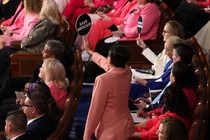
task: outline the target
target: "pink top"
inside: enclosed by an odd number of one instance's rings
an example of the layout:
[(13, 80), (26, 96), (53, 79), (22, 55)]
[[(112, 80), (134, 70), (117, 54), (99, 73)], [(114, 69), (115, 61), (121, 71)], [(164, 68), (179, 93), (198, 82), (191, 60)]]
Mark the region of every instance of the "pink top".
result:
[(6, 45), (8, 45), (9, 46), (11, 41), (17, 41), (21, 40), (27, 36), (32, 28), (33, 28), (36, 23), (38, 23), (39, 19), (39, 15), (37, 14), (26, 14), (25, 17), (23, 27), (17, 30), (16, 29), (12, 36), (6, 35), (4, 35), (6, 43)]
[(86, 123), (83, 140), (90, 140), (93, 133), (95, 132), (96, 136), (98, 140), (124, 140), (129, 138), (133, 134), (134, 130), (134, 123), (129, 111), (128, 104), (128, 98), (130, 89), (131, 75), (131, 69), (127, 66), (124, 68), (111, 68), (109, 67), (107, 59), (95, 52), (92, 56), (92, 60), (107, 71), (107, 72), (97, 77), (94, 86), (93, 90), (91, 103)]
[(50, 89), (51, 93), (58, 105), (63, 111), (64, 109), (64, 105), (66, 100), (67, 90), (65, 89), (61, 89), (57, 87), (55, 83), (52, 82), (48, 84), (48, 86)]
[[(3, 22), (2, 25), (7, 26), (8, 29), (11, 30), (15, 30), (19, 29), (23, 27), (25, 15), (25, 11), (24, 8), (23, 8), (16, 17), (16, 19), (15, 19), (13, 24), (11, 26), (11, 23), (15, 17), (13, 16), (9, 19)], [(21, 9), (22, 3), (21, 1), (14, 15), (16, 15), (19, 10)]]
[(138, 132), (141, 132), (141, 134), (140, 134), (142, 139), (149, 140), (154, 139), (158, 139), (158, 137), (157, 133), (156, 133), (160, 125), (160, 120), (167, 117), (173, 117), (180, 120), (181, 121), (185, 124), (188, 129), (190, 127), (190, 123), (188, 119), (181, 117), (175, 113), (169, 112), (170, 111), (164, 113), (164, 114), (152, 119), (146, 121), (147, 126), (147, 130), (145, 129), (140, 128), (136, 127), (135, 126), (135, 130)]

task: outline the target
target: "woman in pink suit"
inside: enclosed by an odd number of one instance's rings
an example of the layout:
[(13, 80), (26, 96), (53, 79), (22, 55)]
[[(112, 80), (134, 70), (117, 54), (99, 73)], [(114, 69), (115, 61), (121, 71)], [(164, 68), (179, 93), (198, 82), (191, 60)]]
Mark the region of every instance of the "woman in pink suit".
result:
[(1, 30), (3, 31), (10, 30), (15, 30), (19, 29), (23, 27), (24, 18), (25, 16), (25, 12), (23, 4), (23, 2), (21, 1), (14, 15), (9, 19), (3, 22), (2, 22), (1, 26)]
[[(155, 39), (157, 35), (157, 30), (159, 26), (159, 22), (161, 13), (158, 7), (155, 3), (150, 2), (150, 0), (139, 0), (139, 3), (134, 7), (136, 8), (131, 9), (126, 16), (125, 19), (117, 19), (105, 20), (97, 21), (93, 23), (92, 28), (88, 35), (88, 39), (90, 43), (92, 51), (93, 50), (95, 50), (96, 45), (98, 41), (102, 39), (113, 35), (118, 36), (125, 36), (126, 39), (131, 38), (136, 38), (138, 37), (137, 24), (139, 16), (142, 16), (143, 22), (143, 26), (141, 34), (141, 38), (145, 39), (143, 40)], [(113, 31), (109, 30), (109, 27), (114, 24), (116, 26), (118, 30), (117, 31)]]
[(110, 49), (108, 58), (107, 59), (102, 56), (96, 52), (93, 52), (89, 47), (89, 42), (84, 38), (84, 46), (87, 52), (92, 56), (92, 60), (100, 66), (106, 70), (106, 73), (101, 75), (96, 78), (90, 107), (86, 123), (84, 135), (84, 140), (90, 140), (94, 133), (98, 140), (124, 140), (129, 138), (133, 134), (134, 130), (134, 123), (129, 111), (128, 104), (128, 99), (130, 87), (131, 77), (131, 70), (126, 64), (129, 58), (129, 54), (128, 50), (120, 46), (114, 46)]
[(8, 46), (9, 46), (11, 41), (17, 41), (21, 40), (26, 37), (35, 24), (39, 21), (39, 13), (41, 9), (42, 5), (42, 0), (24, 0), (25, 17), (24, 20), (23, 27), (17, 30), (6, 30), (6, 33), (5, 31), (3, 36), (2, 34), (0, 37), (0, 48), (1, 48), (6, 44)]

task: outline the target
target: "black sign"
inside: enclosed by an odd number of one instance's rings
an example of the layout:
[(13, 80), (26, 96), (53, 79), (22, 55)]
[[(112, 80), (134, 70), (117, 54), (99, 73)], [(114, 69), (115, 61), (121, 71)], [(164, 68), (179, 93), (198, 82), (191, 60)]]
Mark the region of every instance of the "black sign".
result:
[(140, 34), (142, 30), (143, 24), (142, 16), (140, 16), (138, 20), (137, 28), (138, 30), (139, 35)]
[(90, 19), (89, 15), (85, 14), (80, 15), (77, 19), (75, 25), (76, 23), (75, 27), (78, 34), (82, 36), (86, 35), (90, 30), (91, 26), (91, 17)]

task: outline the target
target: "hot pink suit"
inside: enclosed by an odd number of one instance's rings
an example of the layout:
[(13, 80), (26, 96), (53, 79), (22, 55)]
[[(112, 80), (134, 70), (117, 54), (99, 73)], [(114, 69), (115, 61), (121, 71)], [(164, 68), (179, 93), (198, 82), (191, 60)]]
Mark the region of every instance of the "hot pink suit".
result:
[(83, 140), (90, 140), (93, 133), (95, 133), (97, 140), (124, 140), (133, 134), (134, 130), (134, 123), (129, 111), (128, 104), (128, 100), (130, 88), (131, 76), (131, 69), (127, 66), (124, 68), (117, 68), (109, 67), (106, 58), (102, 56), (95, 52), (92, 56), (92, 60), (107, 71), (103, 74), (97, 77), (94, 86), (91, 103), (86, 123), (84, 135)]
[(157, 34), (157, 30), (159, 26), (159, 22), (161, 13), (157, 5), (153, 3), (149, 3), (145, 5), (141, 5), (137, 4), (135, 7), (135, 9), (139, 9), (135, 12), (131, 12), (133, 9), (130, 10), (126, 16), (124, 20), (122, 17), (121, 19), (116, 19), (114, 18), (110, 21), (99, 20), (93, 23), (92, 26), (92, 27), (88, 35), (88, 39), (90, 43), (92, 51), (93, 50), (95, 50), (96, 45), (98, 41), (102, 39), (107, 37), (112, 36), (112, 34), (110, 30), (108, 28), (113, 24), (117, 25), (121, 25), (123, 29), (124, 33), (126, 37), (125, 39), (134, 38), (138, 37), (137, 24), (139, 16), (141, 15), (143, 20), (143, 27), (140, 35), (142, 39), (147, 40), (152, 40), (156, 39)]
[(154, 139), (158, 140), (158, 136), (157, 133), (156, 133), (160, 125), (160, 120), (167, 117), (172, 117), (178, 119), (183, 122), (186, 126), (188, 129), (190, 125), (190, 124), (188, 119), (181, 117), (175, 113), (169, 112), (170, 111), (164, 113), (164, 114), (152, 119), (146, 121), (147, 127), (147, 129), (138, 128), (137, 125), (135, 128), (136, 132), (141, 132), (141, 139), (148, 140), (154, 140)]
[(39, 20), (39, 15), (37, 14), (26, 14), (24, 20), (24, 22), (23, 27), (17, 30), (15, 30), (12, 36), (7, 35), (3, 35), (5, 39), (6, 43), (6, 45), (10, 45), (10, 42), (13, 41), (17, 41), (21, 40), (27, 36), (30, 31)]

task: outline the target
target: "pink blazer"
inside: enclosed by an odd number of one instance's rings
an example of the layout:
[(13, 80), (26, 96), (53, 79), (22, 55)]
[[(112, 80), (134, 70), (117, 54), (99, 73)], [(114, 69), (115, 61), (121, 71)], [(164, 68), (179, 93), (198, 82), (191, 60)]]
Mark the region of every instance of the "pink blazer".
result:
[(39, 20), (39, 15), (37, 14), (26, 14), (25, 16), (24, 23), (23, 27), (18, 30), (15, 31), (12, 36), (6, 35), (4, 35), (5, 41), (6, 41), (6, 45), (10, 45), (11, 40), (12, 41), (16, 41), (21, 40), (27, 36), (30, 31)]
[[(14, 16), (13, 16), (9, 19), (3, 22), (2, 25), (7, 26), (8, 29), (11, 30), (15, 30), (19, 29), (23, 27), (25, 15), (25, 12), (24, 7), (17, 16), (13, 24), (11, 25), (10, 25), (14, 18)], [(22, 3), (21, 1), (14, 15), (16, 15), (16, 13), (20, 10)]]
[(128, 100), (130, 88), (131, 76), (131, 69), (127, 66), (124, 68), (110, 68), (108, 65), (107, 59), (95, 52), (92, 57), (93, 61), (106, 70), (106, 73), (101, 75), (97, 77), (95, 82), (93, 91), (91, 103), (86, 123), (84, 134), (84, 140), (90, 140), (94, 132), (98, 140), (124, 140), (132, 135), (134, 131), (134, 123), (129, 111), (128, 104)]

